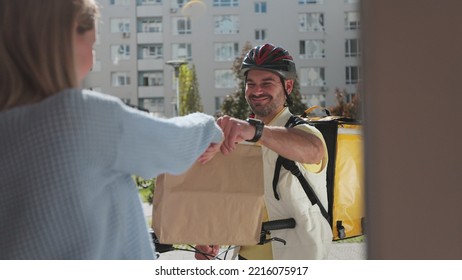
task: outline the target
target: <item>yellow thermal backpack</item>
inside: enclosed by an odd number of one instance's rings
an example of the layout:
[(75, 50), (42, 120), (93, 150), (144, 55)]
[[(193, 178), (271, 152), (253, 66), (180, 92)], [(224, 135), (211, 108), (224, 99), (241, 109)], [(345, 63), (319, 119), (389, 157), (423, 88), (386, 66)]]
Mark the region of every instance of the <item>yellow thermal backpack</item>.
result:
[(306, 115), (314, 108), (309, 108), (305, 113), (300, 116), (292, 116), (287, 123), (285, 127), (292, 127), (302, 123), (307, 123), (314, 126), (322, 133), (328, 149), (327, 182), (328, 207), (325, 209), (318, 199), (305, 178), (301, 175), (293, 161), (288, 160), (280, 156), (276, 164), (275, 175), (273, 182), (273, 187), (275, 188), (274, 184), (277, 180), (281, 166), (292, 172), (299, 180), (312, 204), (318, 204), (324, 217), (328, 220), (333, 232), (333, 240), (339, 240), (363, 235), (365, 231), (364, 180), (363, 147), (362, 127), (361, 123), (353, 119), (348, 118), (331, 116), (310, 118)]

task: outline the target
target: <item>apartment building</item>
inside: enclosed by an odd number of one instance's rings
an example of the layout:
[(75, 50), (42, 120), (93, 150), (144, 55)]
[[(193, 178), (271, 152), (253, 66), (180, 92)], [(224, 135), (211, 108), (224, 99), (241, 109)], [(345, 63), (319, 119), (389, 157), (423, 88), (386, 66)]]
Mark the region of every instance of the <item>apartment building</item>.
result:
[(335, 88), (345, 89), (350, 96), (356, 93), (360, 74), (359, 0), (167, 0), (97, 0), (101, 8), (101, 17), (98, 25), (94, 67), (84, 82), (84, 87), (119, 97), (127, 103), (145, 108), (157, 116), (171, 117), (176, 115), (176, 86), (174, 68), (167, 62), (179, 59), (195, 66), (204, 111), (212, 115), (218, 112), (225, 97), (236, 90), (237, 84), (231, 68), (235, 57), (240, 56), (242, 49), (247, 42), (253, 45), (271, 43), (288, 49), (296, 63), (303, 101), (309, 106), (314, 105), (330, 106), (335, 104)]

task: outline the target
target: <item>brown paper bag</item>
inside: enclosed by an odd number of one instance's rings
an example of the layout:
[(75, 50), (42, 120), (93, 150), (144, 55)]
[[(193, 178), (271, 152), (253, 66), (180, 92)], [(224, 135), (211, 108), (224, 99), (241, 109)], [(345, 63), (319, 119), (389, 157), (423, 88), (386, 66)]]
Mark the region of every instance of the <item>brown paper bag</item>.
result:
[(163, 174), (157, 178), (153, 204), (153, 228), (161, 243), (170, 244), (254, 245), (259, 242), (262, 219), (262, 212), (264, 201), (263, 172), (261, 148), (255, 145), (239, 144), (234, 152), (228, 155), (217, 153), (213, 159), (204, 165), (196, 163), (185, 173), (178, 176)]

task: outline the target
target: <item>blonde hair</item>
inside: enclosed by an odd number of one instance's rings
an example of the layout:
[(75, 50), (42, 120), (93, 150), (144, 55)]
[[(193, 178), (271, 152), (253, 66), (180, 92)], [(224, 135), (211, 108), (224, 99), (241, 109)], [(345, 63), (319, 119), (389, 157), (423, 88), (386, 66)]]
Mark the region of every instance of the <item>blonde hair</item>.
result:
[(73, 38), (75, 27), (78, 33), (82, 33), (95, 28), (95, 20), (99, 10), (93, 0), (0, 0), (0, 111), (21, 105), (37, 102), (59, 92), (64, 89), (78, 87), (74, 56)]

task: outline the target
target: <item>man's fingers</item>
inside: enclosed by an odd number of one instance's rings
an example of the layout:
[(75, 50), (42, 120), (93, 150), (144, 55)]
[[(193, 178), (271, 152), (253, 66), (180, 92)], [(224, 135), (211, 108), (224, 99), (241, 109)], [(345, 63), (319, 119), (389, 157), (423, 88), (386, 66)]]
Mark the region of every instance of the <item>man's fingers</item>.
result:
[(243, 135), (245, 131), (247, 123), (244, 121), (226, 116), (225, 116), (218, 119), (217, 122), (223, 132), (225, 138), (221, 147), (221, 152), (226, 155), (232, 152), (236, 148), (236, 144), (245, 140)]
[(200, 252), (196, 252), (195, 254), (195, 258), (198, 260), (206, 260), (214, 258), (218, 253), (219, 249), (219, 245), (196, 245), (195, 248)]

